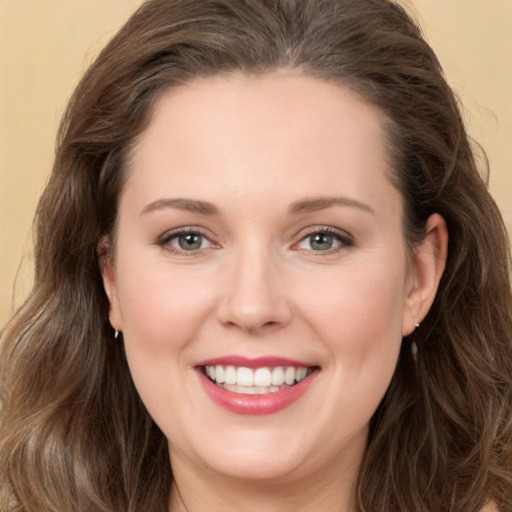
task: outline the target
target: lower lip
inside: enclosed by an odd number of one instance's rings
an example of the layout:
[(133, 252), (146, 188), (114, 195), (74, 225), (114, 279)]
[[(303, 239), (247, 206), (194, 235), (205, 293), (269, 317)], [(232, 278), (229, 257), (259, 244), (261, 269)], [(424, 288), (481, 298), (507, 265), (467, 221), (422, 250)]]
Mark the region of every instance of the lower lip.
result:
[(200, 371), (198, 371), (201, 382), (206, 392), (214, 403), (226, 410), (233, 413), (241, 415), (261, 415), (272, 414), (282, 410), (302, 397), (306, 392), (319, 371), (315, 370), (302, 381), (288, 388), (278, 391), (270, 393), (257, 395), (252, 395), (232, 392), (215, 384), (211, 381)]

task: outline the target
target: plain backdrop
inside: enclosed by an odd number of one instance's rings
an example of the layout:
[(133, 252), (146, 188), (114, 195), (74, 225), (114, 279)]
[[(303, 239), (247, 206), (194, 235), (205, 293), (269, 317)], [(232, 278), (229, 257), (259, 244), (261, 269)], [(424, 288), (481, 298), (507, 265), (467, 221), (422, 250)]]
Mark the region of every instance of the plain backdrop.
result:
[[(31, 226), (36, 203), (51, 170), (55, 136), (60, 117), (70, 93), (88, 64), (142, 0), (0, 0), (0, 330), (30, 289), (32, 278), (32, 249)], [(449, 81), (464, 104), (464, 116), (471, 135), (485, 147), (489, 158), (491, 170), (490, 187), (501, 209), (510, 232), (512, 225), (512, 0), (402, 0), (410, 5), (442, 63)]]

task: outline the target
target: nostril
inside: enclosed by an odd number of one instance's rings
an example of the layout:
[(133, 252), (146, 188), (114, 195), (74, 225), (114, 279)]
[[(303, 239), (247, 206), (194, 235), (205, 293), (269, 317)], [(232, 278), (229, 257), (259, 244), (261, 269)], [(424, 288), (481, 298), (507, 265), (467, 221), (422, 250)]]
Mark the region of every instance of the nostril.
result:
[(246, 299), (245, 304), (241, 301), (237, 301), (235, 297), (219, 305), (218, 314), (218, 319), (225, 327), (241, 329), (249, 333), (254, 333), (260, 331), (266, 331), (279, 328), (289, 323), (292, 316), (291, 311), (287, 304), (279, 299), (274, 301), (270, 300), (265, 301), (261, 299), (259, 303), (254, 299), (250, 305)]

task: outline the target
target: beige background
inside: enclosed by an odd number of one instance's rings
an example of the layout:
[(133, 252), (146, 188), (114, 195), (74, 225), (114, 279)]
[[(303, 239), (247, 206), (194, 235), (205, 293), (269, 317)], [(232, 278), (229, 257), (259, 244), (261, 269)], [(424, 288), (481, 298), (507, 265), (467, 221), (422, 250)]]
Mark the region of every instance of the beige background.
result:
[[(54, 140), (59, 118), (69, 95), (88, 63), (134, 9), (142, 0), (0, 0), (0, 329), (4, 326), (13, 309), (30, 289), (31, 277), (31, 222), (36, 202), (43, 188), (51, 166)], [(464, 102), (466, 121), (471, 133), (487, 150), (491, 166), (491, 189), (503, 212), (507, 225), (512, 233), (512, 74), (512, 0), (409, 0), (432, 45), (438, 54), (450, 81)]]

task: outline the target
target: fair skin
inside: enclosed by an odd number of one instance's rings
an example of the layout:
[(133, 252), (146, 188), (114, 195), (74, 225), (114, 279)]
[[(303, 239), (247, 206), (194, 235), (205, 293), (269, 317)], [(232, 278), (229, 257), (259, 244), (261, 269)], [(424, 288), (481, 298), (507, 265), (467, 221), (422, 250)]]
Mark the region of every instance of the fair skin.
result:
[[(110, 319), (114, 328), (122, 331), (131, 373), (144, 404), (168, 439), (175, 484), (169, 511), (210, 512), (253, 511), (255, 503), (268, 512), (325, 510), (345, 512), (355, 511), (354, 483), (366, 443), (369, 421), (391, 381), (403, 336), (412, 333), (432, 304), (446, 258), (447, 230), (439, 214), (428, 218), (425, 241), (411, 253), (407, 251), (402, 231), (402, 201), (391, 182), (381, 114), (346, 89), (296, 73), (278, 72), (257, 78), (240, 75), (202, 79), (164, 93), (157, 103), (150, 125), (132, 152), (128, 177), (120, 201), (114, 258), (103, 265), (104, 282), (111, 306)], [(302, 394), (285, 406), (250, 414), (220, 406), (205, 389), (212, 385), (199, 362), (228, 357), (288, 359), (309, 368)], [(223, 391), (230, 400), (238, 391)]]

